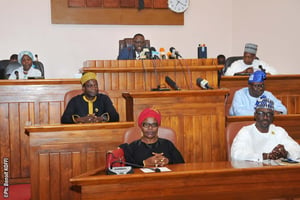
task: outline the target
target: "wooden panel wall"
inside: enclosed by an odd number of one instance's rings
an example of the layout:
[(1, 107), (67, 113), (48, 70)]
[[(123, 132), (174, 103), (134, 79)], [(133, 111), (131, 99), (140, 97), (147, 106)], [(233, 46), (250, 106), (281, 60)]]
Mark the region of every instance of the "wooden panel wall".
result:
[[(126, 0), (128, 1), (123, 0), (101, 0), (96, 1), (88, 0), (51, 0), (51, 19), (52, 23), (57, 24), (106, 24), (139, 25), (184, 25), (184, 13), (177, 13), (173, 12), (167, 8), (167, 0), (145, 0), (145, 9), (139, 10), (136, 8), (131, 8), (138, 4), (136, 0)], [(103, 5), (101, 2), (103, 1)]]
[[(300, 75), (269, 75), (265, 81), (265, 89), (273, 93), (277, 98), (281, 100), (283, 104), (287, 107), (288, 114), (300, 114)], [(230, 89), (230, 95), (227, 102), (226, 107), (226, 113), (227, 115), (230, 108), (235, 91), (244, 87), (248, 87), (248, 77), (244, 76), (225, 76), (221, 78), (220, 85), (221, 88), (226, 88)]]
[[(77, 89), (81, 88), (78, 80), (61, 81), (41, 80), (30, 80), (24, 81), (20, 80), (16, 81), (0, 81), (0, 119), (1, 123), (0, 146), (0, 156), (2, 161), (4, 158), (8, 158), (10, 167), (9, 174), (10, 183), (27, 181), (30, 175), (29, 144), (28, 138), (24, 133), (24, 127), (33, 124), (55, 124), (60, 123), (60, 117), (64, 109), (64, 104), (63, 100), (65, 92), (73, 89)], [(3, 174), (1, 173), (0, 177), (2, 178)]]
[(217, 88), (218, 84), (218, 70), (222, 69), (222, 65), (216, 65), (217, 59), (210, 59), (178, 59), (156, 60), (89, 60), (84, 63), (83, 71), (87, 72), (88, 71), (98, 73), (99, 87), (104, 90), (124, 90), (128, 91), (139, 90), (148, 91), (160, 84), (165, 84), (165, 76), (168, 76), (177, 83), (178, 86), (183, 89), (200, 89), (195, 80), (200, 77), (207, 80), (211, 86)]
[(118, 123), (95, 124), (92, 126), (88, 124), (80, 125), (52, 125), (36, 127), (27, 127), (26, 130), (29, 134), (30, 142), (31, 183), (31, 200), (62, 200), (71, 199), (73, 200), (80, 199), (80, 194), (70, 189), (71, 185), (69, 179), (72, 177), (97, 168), (105, 166), (105, 156), (106, 152), (119, 146), (123, 140), (123, 132), (135, 124), (132, 122), (116, 122)]

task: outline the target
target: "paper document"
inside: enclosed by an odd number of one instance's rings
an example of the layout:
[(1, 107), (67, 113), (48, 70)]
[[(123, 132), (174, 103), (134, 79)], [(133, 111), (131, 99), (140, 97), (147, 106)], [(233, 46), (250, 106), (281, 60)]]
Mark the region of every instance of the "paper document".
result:
[[(141, 168), (139, 169), (145, 173), (153, 173), (157, 171), (155, 169), (157, 168)], [(158, 167), (157, 169), (161, 170), (160, 171), (160, 172), (164, 172), (171, 171), (169, 168), (165, 167)]]

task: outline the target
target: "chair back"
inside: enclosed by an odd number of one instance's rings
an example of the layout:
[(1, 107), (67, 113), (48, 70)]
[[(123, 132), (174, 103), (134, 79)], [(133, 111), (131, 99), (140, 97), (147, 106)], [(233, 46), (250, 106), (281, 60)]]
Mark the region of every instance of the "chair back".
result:
[(41, 72), (42, 77), (44, 78), (45, 77), (44, 74), (44, 66), (42, 62), (38, 61), (33, 61), (34, 66), (35, 64), (36, 69), (40, 70)]
[[(119, 54), (121, 50), (122, 49), (125, 47), (129, 47), (133, 46), (133, 38), (124, 38), (123, 40), (119, 40)], [(150, 40), (145, 40), (145, 47), (151, 48), (150, 47)]]
[[(141, 138), (142, 134), (141, 129), (138, 127), (131, 127), (124, 133), (123, 140), (124, 143), (130, 143)], [(164, 127), (160, 126), (158, 130), (158, 137), (170, 140), (176, 147), (177, 140), (175, 131), (171, 128), (167, 127)]]
[[(67, 92), (64, 97), (64, 107), (66, 108), (69, 101), (74, 97), (83, 93), (82, 89), (78, 89), (76, 90), (72, 90)], [(99, 90), (99, 94), (100, 93), (107, 95), (108, 95), (106, 91), (102, 90)]]
[[(238, 60), (242, 60), (243, 58), (243, 56), (230, 56), (232, 57), (228, 57), (225, 62), (224, 71), (223, 69), (223, 74), (225, 74), (225, 73), (229, 67), (230, 67), (232, 63)], [(259, 59), (258, 57), (254, 58), (259, 60)]]
[(225, 62), (225, 66), (223, 71), (224, 75), (225, 73), (229, 67), (230, 67), (232, 63), (238, 60), (244, 59), (243, 58), (243, 56), (230, 56), (232, 57), (228, 57)]
[(227, 155), (229, 162), (231, 159), (231, 147), (234, 139), (237, 134), (242, 127), (249, 125), (254, 123), (254, 121), (241, 121), (239, 122), (230, 122), (227, 126), (225, 130), (226, 130), (226, 134), (227, 150)]
[(11, 60), (0, 60), (0, 79), (7, 79), (5, 72), (6, 72), (6, 68), (8, 65), (10, 61)]

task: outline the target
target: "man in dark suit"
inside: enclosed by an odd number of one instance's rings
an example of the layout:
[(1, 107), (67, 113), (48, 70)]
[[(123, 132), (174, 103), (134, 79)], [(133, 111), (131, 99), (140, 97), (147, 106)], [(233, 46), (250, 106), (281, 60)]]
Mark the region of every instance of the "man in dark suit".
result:
[(118, 60), (129, 60), (140, 59), (140, 55), (142, 51), (145, 46), (145, 39), (143, 35), (143, 34), (138, 33), (134, 35), (133, 40), (133, 46), (125, 47), (122, 49), (121, 50), (118, 57)]

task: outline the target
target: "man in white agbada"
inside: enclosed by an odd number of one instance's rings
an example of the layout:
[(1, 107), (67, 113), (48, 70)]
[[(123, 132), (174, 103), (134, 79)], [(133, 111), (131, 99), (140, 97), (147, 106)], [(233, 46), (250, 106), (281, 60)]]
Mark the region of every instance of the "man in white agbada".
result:
[(226, 71), (224, 75), (227, 76), (232, 76), (236, 74), (245, 73), (246, 73), (250, 74), (256, 72), (254, 71), (264, 70), (268, 74), (277, 74), (277, 71), (271, 66), (261, 60), (256, 59), (257, 45), (252, 43), (247, 43), (245, 46), (244, 52), (242, 60), (238, 60), (232, 63), (231, 65)]
[(275, 160), (282, 158), (289, 158), (295, 160), (300, 159), (300, 147), (298, 143), (292, 139), (284, 129), (273, 124), (274, 114), (274, 103), (271, 99), (264, 98), (257, 101), (255, 108), (254, 117), (256, 121), (254, 124), (248, 126), (244, 126), (238, 133), (233, 142), (231, 149), (231, 160), (241, 160), (256, 161), (261, 162), (268, 159)]

